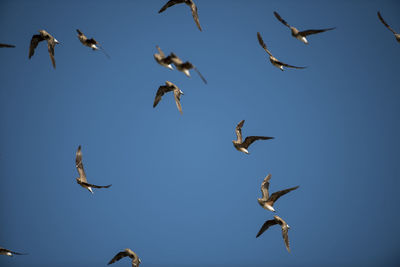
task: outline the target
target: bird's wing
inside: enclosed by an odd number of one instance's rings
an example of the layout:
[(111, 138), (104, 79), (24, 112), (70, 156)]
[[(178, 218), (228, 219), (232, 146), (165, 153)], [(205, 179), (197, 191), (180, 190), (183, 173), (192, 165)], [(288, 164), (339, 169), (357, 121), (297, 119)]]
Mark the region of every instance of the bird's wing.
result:
[(179, 65), (183, 64), (183, 61), (176, 55), (172, 52), (172, 54), (171, 52), (169, 56), (168, 56), (174, 65)]
[(289, 240), (288, 235), (288, 230), (287, 226), (283, 226), (282, 229), (282, 235), (285, 243), (286, 249), (287, 247), (288, 252), (290, 252)]
[(269, 50), (268, 50), (266, 45), (263, 40), (259, 32), (257, 32), (257, 36), (259, 43), (270, 56), (272, 56), (272, 55)]
[(200, 72), (194, 65), (193, 68), (198, 74), (204, 83), (207, 84), (207, 81)]
[(76, 167), (80, 177), (80, 180), (85, 183), (87, 182), (86, 176), (83, 165), (82, 160), (82, 156), (81, 147), (80, 144), (76, 153)]
[(193, 18), (196, 24), (200, 31), (202, 31), (202, 29), (200, 25), (198, 14), (197, 7), (193, 1), (192, 4), (190, 6), (192, 13)]
[(56, 68), (56, 65), (54, 56), (54, 52), (55, 44), (56, 44), (53, 38), (52, 38), (47, 41), (48, 45), (48, 50), (52, 63), (53, 67)]
[(377, 12), (378, 16), (378, 17), (383, 24), (391, 31), (395, 34), (397, 33), (386, 23), (386, 22), (381, 15), (379, 11)]
[(0, 43), (0, 47), (4, 47), (13, 48), (16, 46), (14, 45)]
[(321, 29), (316, 29), (306, 30), (298, 33), (301, 34), (299, 35), (306, 36), (314, 34), (320, 33), (331, 30), (335, 29), (335, 27), (331, 28)]
[(237, 141), (240, 143), (242, 143), (242, 135), (241, 128), (243, 127), (245, 120), (243, 120), (239, 122), (236, 127), (235, 130), (237, 137)]
[(161, 85), (157, 91), (155, 99), (153, 104), (153, 108), (156, 107), (156, 106), (159, 102), (164, 94), (173, 90), (173, 87), (164, 85), (162, 85), (162, 87)]
[(303, 69), (307, 67), (302, 67), (290, 65), (282, 62), (281, 61), (277, 61), (277, 63), (289, 68)]
[(156, 47), (159, 53), (162, 58), (165, 58), (165, 55), (159, 46), (157, 45)]
[(90, 184), (86, 182), (82, 182), (80, 183), (89, 187), (96, 188), (109, 188), (111, 185), (112, 184), (104, 186), (100, 186), (92, 184)]
[(164, 11), (168, 8), (176, 4), (184, 3), (186, 1), (184, 0), (171, 0), (167, 2), (158, 12), (158, 13), (162, 13)]
[(248, 138), (247, 136), (242, 144), (243, 147), (247, 149), (251, 144), (257, 140), (263, 140), (274, 139), (274, 137), (255, 136), (248, 136)]
[(278, 14), (275, 10), (274, 13), (275, 16), (281, 23), (290, 28), (290, 25)]
[(290, 192), (291, 191), (295, 190), (300, 187), (299, 186), (295, 186), (297, 187), (294, 187), (287, 189), (275, 192), (269, 197), (270, 198), (267, 200), (272, 202), (272, 204), (276, 201), (282, 196)]
[(278, 223), (274, 218), (273, 220), (269, 220), (265, 221), (265, 222), (260, 229), (256, 236), (256, 238), (260, 236), (262, 234), (271, 226), (278, 224)]
[(86, 43), (91, 44), (96, 44), (94, 45), (99, 44), (94, 38), (89, 38), (91, 39), (87, 39), (86, 42)]
[(83, 35), (84, 37), (84, 34), (78, 29), (76, 29), (76, 30), (79, 35)]
[(174, 96), (177, 107), (180, 113), (183, 114), (181, 105), (180, 100), (180, 95), (181, 95), (179, 91), (179, 89), (175, 89), (174, 92)]
[(44, 40), (44, 38), (40, 35), (33, 35), (30, 43), (29, 53), (29, 57), (30, 59), (33, 55), (35, 50), (38, 45), (38, 43)]
[(261, 185), (262, 198), (267, 200), (269, 197), (269, 184), (270, 184), (269, 182), (271, 178), (271, 174), (268, 174), (264, 179)]
[(109, 265), (117, 261), (118, 261), (124, 257), (129, 256), (129, 254), (125, 251), (123, 251), (118, 253), (110, 260), (111, 261), (107, 264)]

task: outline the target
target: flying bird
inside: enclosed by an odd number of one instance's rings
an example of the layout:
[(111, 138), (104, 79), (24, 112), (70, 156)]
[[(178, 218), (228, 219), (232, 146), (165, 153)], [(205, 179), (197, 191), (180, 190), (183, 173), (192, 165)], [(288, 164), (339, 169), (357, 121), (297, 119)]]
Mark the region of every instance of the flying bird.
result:
[(379, 11), (377, 13), (378, 17), (383, 24), (393, 33), (397, 41), (400, 43), (400, 34), (395, 32), (386, 22), (381, 15)]
[(308, 44), (308, 42), (306, 38), (306, 36), (314, 34), (316, 34), (331, 30), (335, 29), (335, 27), (331, 28), (321, 29), (312, 29), (303, 31), (299, 31), (298, 29), (294, 27), (289, 25), (278, 13), (274, 11), (274, 14), (277, 19), (283, 24), (289, 28), (290, 28), (292, 36), (306, 44)]
[(282, 67), (294, 68), (299, 69), (303, 69), (307, 67), (300, 67), (287, 64), (280, 61), (271, 54), (263, 40), (259, 32), (257, 32), (257, 36), (259, 43), (269, 55), (270, 62), (276, 67), (284, 71), (284, 68)]
[(76, 167), (80, 177), (76, 178), (78, 184), (83, 187), (90, 191), (93, 195), (93, 191), (92, 188), (108, 188), (112, 185), (111, 184), (106, 186), (100, 186), (92, 184), (87, 183), (87, 180), (83, 165), (82, 160), (82, 156), (81, 148), (80, 144), (76, 153)]
[(11, 256), (15, 255), (27, 255), (26, 253), (22, 253), (16, 252), (0, 247), (0, 255), (5, 255), (13, 257)]
[(156, 94), (153, 105), (153, 108), (155, 108), (161, 99), (164, 94), (169, 92), (173, 91), (176, 104), (178, 109), (181, 114), (183, 114), (181, 105), (180, 100), (180, 96), (184, 94), (176, 85), (171, 82), (167, 81), (166, 80), (166, 84), (159, 87), (159, 88)]
[(54, 68), (55, 70), (56, 66), (54, 55), (54, 51), (55, 45), (60, 43), (55, 39), (55, 38), (46, 31), (44, 30), (39, 30), (39, 34), (33, 35), (30, 43), (29, 54), (29, 60), (33, 55), (35, 50), (39, 43), (40, 42), (45, 40), (47, 41), (48, 49), (49, 54)]
[(249, 154), (248, 150), (247, 150), (250, 145), (254, 142), (258, 140), (264, 140), (273, 139), (274, 137), (254, 136), (250, 136), (246, 137), (244, 141), (243, 140), (241, 130), (242, 126), (243, 127), (245, 120), (243, 120), (239, 122), (235, 129), (236, 134), (237, 136), (237, 140), (234, 140), (232, 141), (235, 148), (239, 151)]
[(206, 80), (200, 72), (193, 64), (188, 61), (184, 62), (176, 55), (174, 53), (170, 53), (170, 55), (166, 58), (167, 62), (171, 62), (176, 66), (177, 70), (183, 72), (186, 76), (190, 77), (190, 73), (189, 71), (190, 69), (194, 69), (198, 74), (205, 84), (207, 84), (207, 82)]
[(281, 218), (280, 217), (275, 215), (273, 220), (267, 220), (262, 226), (256, 236), (257, 239), (261, 234), (262, 234), (271, 226), (278, 224), (281, 226), (282, 230), (282, 234), (285, 244), (286, 248), (290, 253), (289, 240), (288, 235), (288, 231), (290, 228), (288, 224)]
[(93, 38), (89, 39), (78, 29), (77, 28), (78, 37), (81, 43), (85, 46), (92, 48), (93, 50), (97, 50), (101, 49), (102, 53), (103, 52), (109, 59), (110, 57), (100, 45), (98, 41), (97, 41)]
[(0, 48), (5, 48), (3, 47), (10, 48), (15, 48), (15, 45), (6, 44), (0, 43)]
[(171, 57), (166, 57), (165, 55), (159, 46), (157, 45), (156, 47), (159, 53), (156, 53), (153, 55), (156, 62), (162, 66), (163, 66), (172, 70), (173, 70), (173, 68), (171, 64), (172, 62)]
[(272, 193), (274, 194), (269, 195), (269, 182), (271, 178), (271, 174), (268, 174), (264, 179), (261, 185), (262, 198), (258, 198), (258, 203), (265, 209), (275, 212), (275, 210), (273, 207), (274, 203), (282, 196), (300, 187), (298, 186), (294, 187), (276, 192)]
[(128, 248), (124, 249), (126, 250), (120, 252), (116, 254), (113, 258), (108, 264), (108, 265), (112, 264), (117, 261), (118, 261), (123, 258), (128, 256), (129, 257), (132, 259), (132, 267), (137, 267), (140, 265), (141, 261), (137, 254), (130, 249)]
[(191, 9), (193, 18), (196, 24), (200, 31), (202, 31), (202, 28), (201, 28), (198, 16), (197, 6), (195, 4), (192, 0), (170, 0), (160, 9), (158, 13), (162, 13), (164, 11), (168, 8), (176, 4), (179, 4), (184, 3), (190, 7)]

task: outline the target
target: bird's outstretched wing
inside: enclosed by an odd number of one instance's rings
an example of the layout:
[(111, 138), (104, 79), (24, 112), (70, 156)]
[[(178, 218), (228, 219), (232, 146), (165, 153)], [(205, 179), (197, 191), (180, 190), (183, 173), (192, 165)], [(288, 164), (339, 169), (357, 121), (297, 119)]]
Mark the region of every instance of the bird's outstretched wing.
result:
[(258, 140), (263, 140), (274, 139), (274, 137), (257, 136), (248, 136), (248, 138), (247, 136), (242, 144), (243, 147), (247, 149), (252, 143)]
[(237, 137), (237, 141), (240, 143), (242, 143), (243, 139), (242, 140), (242, 135), (241, 128), (243, 127), (245, 120), (243, 120), (239, 122), (236, 127), (235, 130)]
[(282, 196), (290, 192), (291, 191), (295, 190), (300, 187), (299, 186), (295, 186), (297, 187), (294, 187), (287, 189), (275, 192), (269, 197), (268, 201), (271, 201), (273, 203), (276, 201)]
[(275, 10), (274, 13), (275, 16), (281, 23), (290, 28), (290, 25), (278, 14)]
[(14, 45), (0, 43), (0, 47), (14, 48), (16, 46)]
[(202, 29), (200, 25), (198, 14), (197, 7), (193, 1), (192, 4), (190, 6), (192, 13), (193, 18), (199, 30), (202, 31)]
[(82, 182), (80, 183), (89, 187), (96, 188), (107, 188), (111, 187), (111, 183), (110, 185), (102, 186), (91, 184), (90, 184), (86, 182)]
[(37, 47), (39, 42), (43, 41), (45, 39), (40, 35), (33, 35), (30, 43), (29, 54), (29, 58), (31, 58), (34, 54), (34, 52), (36, 48)]
[(262, 234), (271, 226), (278, 224), (278, 223), (274, 218), (273, 220), (269, 220), (265, 221), (265, 222), (260, 229), (256, 236), (256, 238), (260, 236)]
[(174, 96), (177, 107), (180, 113), (183, 114), (181, 105), (180, 100), (180, 95), (181, 95), (179, 91), (180, 90), (174, 90)]
[(47, 41), (48, 43), (48, 50), (52, 63), (54, 69), (56, 68), (56, 64), (54, 56), (54, 52), (55, 44), (56, 44), (53, 38), (52, 38)]
[(79, 146), (76, 153), (76, 167), (80, 177), (80, 180), (84, 183), (88, 182), (87, 181), (86, 176), (83, 165), (82, 160), (82, 156), (81, 147), (79, 144)]
[(110, 261), (108, 264), (108, 265), (112, 264), (117, 261), (118, 261), (123, 258), (127, 256), (129, 256), (129, 255), (126, 251), (122, 251), (122, 252), (117, 253)]
[(379, 11), (377, 13), (378, 17), (383, 24), (391, 31), (395, 34), (397, 33), (386, 23), (386, 22), (381, 15)]
[(170, 86), (164, 85), (163, 85), (159, 87), (156, 94), (153, 105), (153, 107), (154, 109), (162, 98), (163, 95), (168, 92), (173, 91), (174, 88)]
[(288, 235), (288, 229), (285, 225), (283, 228), (282, 226), (282, 236), (284, 240), (286, 248), (287, 248), (288, 252), (290, 252), (289, 240)]
[(162, 58), (165, 58), (165, 55), (161, 49), (157, 44), (156, 47), (159, 53)]
[(277, 63), (289, 68), (304, 69), (307, 67), (303, 67), (291, 65), (284, 63), (280, 61), (277, 62)]
[(272, 56), (272, 55), (269, 50), (268, 50), (266, 45), (263, 40), (259, 32), (257, 32), (257, 36), (259, 43), (270, 56)]
[(335, 29), (335, 27), (331, 27), (333, 28), (319, 29), (312, 29), (299, 32), (299, 34), (303, 36), (307, 36), (310, 35), (324, 32), (329, 31)]
[(186, 1), (184, 0), (171, 0), (167, 2), (158, 12), (158, 13), (162, 13), (164, 11), (168, 8), (176, 4), (184, 3)]
[(271, 178), (271, 174), (268, 174), (264, 179), (261, 185), (262, 198), (266, 200), (269, 198), (269, 187), (270, 183), (269, 182)]

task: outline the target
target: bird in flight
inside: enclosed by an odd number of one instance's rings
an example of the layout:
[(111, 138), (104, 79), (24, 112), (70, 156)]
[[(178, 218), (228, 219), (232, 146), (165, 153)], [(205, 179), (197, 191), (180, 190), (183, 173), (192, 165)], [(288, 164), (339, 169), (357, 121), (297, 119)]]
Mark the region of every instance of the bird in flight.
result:
[(179, 4), (184, 3), (190, 7), (191, 9), (193, 18), (196, 24), (200, 31), (202, 31), (202, 28), (201, 28), (198, 16), (197, 6), (195, 4), (192, 0), (169, 0), (158, 12), (158, 13), (162, 13), (164, 11), (168, 8), (176, 4)]
[(0, 43), (0, 48), (15, 48), (15, 45), (6, 44), (2, 43)]
[(85, 46), (92, 48), (93, 50), (97, 50), (101, 49), (102, 53), (103, 52), (109, 59), (110, 57), (100, 45), (94, 38), (89, 39), (78, 29), (77, 28), (78, 37), (81, 43)]
[(141, 262), (140, 258), (137, 255), (137, 254), (130, 249), (128, 248), (124, 249), (126, 250), (120, 252), (116, 254), (113, 258), (108, 264), (108, 265), (112, 264), (117, 261), (118, 261), (123, 258), (128, 256), (129, 257), (132, 259), (132, 267), (139, 267), (139, 266)]
[(35, 50), (39, 43), (40, 42), (46, 40), (48, 46), (48, 50), (53, 66), (54, 70), (56, 67), (55, 59), (54, 57), (54, 53), (55, 45), (60, 43), (55, 39), (55, 38), (46, 31), (44, 30), (39, 30), (39, 34), (33, 35), (30, 43), (29, 54), (29, 60), (33, 55)]
[(400, 43), (400, 34), (395, 32), (386, 22), (381, 15), (379, 11), (377, 13), (378, 17), (383, 24), (393, 33), (397, 41)]
[(282, 67), (294, 68), (299, 69), (303, 69), (307, 67), (300, 67), (287, 64), (280, 61), (271, 54), (263, 40), (259, 32), (257, 32), (257, 36), (259, 43), (269, 55), (270, 62), (276, 67), (284, 71), (284, 68)]
[(28, 255), (25, 253), (21, 253), (13, 251), (0, 247), (0, 255), (5, 255), (13, 257), (11, 256), (15, 255)]
[(267, 220), (262, 226), (256, 236), (257, 239), (261, 234), (262, 234), (271, 226), (278, 224), (281, 226), (282, 231), (282, 235), (285, 243), (286, 248), (290, 253), (289, 240), (288, 235), (288, 231), (290, 228), (288, 224), (281, 218), (280, 217), (275, 215), (273, 220)]
[(335, 29), (335, 27), (331, 28), (321, 29), (312, 29), (303, 31), (299, 31), (298, 29), (294, 27), (289, 25), (278, 13), (274, 11), (274, 14), (277, 19), (283, 24), (289, 28), (290, 28), (292, 36), (301, 41), (305, 44), (308, 44), (308, 42), (306, 38), (306, 36), (314, 34), (316, 34), (331, 30)]
[(198, 74), (205, 84), (207, 84), (207, 82), (206, 80), (200, 72), (193, 64), (188, 61), (184, 62), (176, 55), (174, 53), (170, 53), (170, 55), (166, 58), (167, 62), (171, 62), (176, 66), (177, 70), (183, 72), (186, 76), (190, 77), (190, 73), (189, 71), (190, 69), (194, 69)]
[(85, 188), (91, 192), (93, 195), (93, 191), (92, 188), (108, 188), (112, 185), (111, 184), (106, 186), (100, 186), (92, 184), (87, 183), (87, 180), (83, 165), (82, 160), (82, 156), (81, 148), (80, 144), (76, 153), (76, 167), (80, 177), (76, 178), (78, 184), (84, 188)]
[(180, 100), (180, 96), (184, 94), (176, 85), (171, 82), (167, 81), (166, 80), (166, 84), (160, 86), (156, 94), (153, 105), (153, 108), (155, 108), (161, 99), (164, 94), (169, 92), (173, 91), (176, 104), (178, 109), (181, 114), (183, 114), (181, 105)]
[(159, 53), (155, 53), (153, 56), (157, 63), (169, 69), (173, 70), (173, 68), (171, 64), (172, 62), (171, 57), (166, 57), (165, 55), (159, 46), (157, 45), (156, 47)]
[(268, 174), (264, 179), (261, 185), (262, 198), (258, 198), (258, 203), (265, 209), (275, 212), (275, 210), (273, 207), (274, 203), (282, 196), (290, 192), (291, 191), (295, 190), (300, 187), (298, 186), (294, 187), (276, 192), (272, 193), (274, 194), (269, 195), (269, 182), (271, 178), (271, 174)]
[(243, 140), (241, 130), (242, 126), (243, 127), (245, 120), (243, 120), (239, 122), (235, 129), (236, 134), (237, 136), (237, 140), (234, 140), (232, 141), (235, 148), (239, 151), (249, 154), (248, 150), (247, 150), (250, 145), (254, 142), (258, 140), (264, 140), (273, 139), (274, 137), (254, 136), (247, 136), (243, 142)]

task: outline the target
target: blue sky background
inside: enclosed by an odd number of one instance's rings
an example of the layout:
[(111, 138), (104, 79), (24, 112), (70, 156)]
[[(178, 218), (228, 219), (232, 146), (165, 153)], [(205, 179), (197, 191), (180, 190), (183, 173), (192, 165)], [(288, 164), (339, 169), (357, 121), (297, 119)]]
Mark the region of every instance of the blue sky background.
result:
[[(188, 6), (178, 4), (161, 14), (157, 13), (166, 1), (1, 1), (0, 3), (1, 42), (15, 44), (17, 48), (0, 50), (2, 69), (0, 73), (0, 246), (30, 254), (17, 257), (0, 257), (0, 266), (104, 266), (119, 250), (129, 247), (140, 255), (143, 266), (378, 266), (395, 266), (399, 264), (399, 181), (400, 45), (376, 17), (378, 9), (393, 28), (400, 32), (400, 1), (196, 1), (203, 32), (198, 31)], [(260, 185), (267, 173), (272, 173), (271, 191), (299, 185), (299, 189), (281, 198), (275, 205), (277, 212), (291, 227), (289, 234), (292, 252), (287, 254), (279, 227), (273, 227), (256, 240), (255, 236), (263, 222), (275, 215), (259, 207)], [(189, 79), (182, 73), (161, 67), (153, 59), (157, 44), (167, 53), (173, 52), (196, 65), (209, 82), (206, 86), (194, 71)], [(62, 43), (55, 48), (57, 69), (53, 71), (45, 43), (40, 43), (33, 57), (28, 61), (29, 40), (40, 29), (45, 29)], [(274, 140), (257, 142), (250, 147), (250, 156), (236, 151), (231, 142), (235, 137), (234, 127), (242, 119), (246, 120), (242, 134), (276, 136)], [(95, 190), (94, 196), (76, 184), (75, 151), (82, 144), (83, 161), (89, 182), (100, 185), (113, 184), (110, 189)], [(272, 16), (276, 10), (288, 23), (300, 29), (338, 27), (334, 31), (310, 36), (308, 46), (290, 36), (290, 31)], [(156, 91), (167, 79), (176, 84), (186, 93), (181, 99), (183, 115), (178, 114), (172, 95), (166, 95), (154, 110), (152, 105)], [(271, 52), (285, 63), (309, 67), (304, 70), (289, 70), (282, 72), (270, 64), (267, 55), (257, 42), (256, 31), (261, 33)], [(82, 45), (76, 37), (76, 28), (99, 41), (110, 55), (111, 59)], [(123, 259), (114, 266), (129, 266), (129, 260)]]

